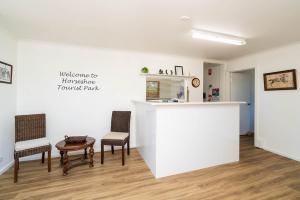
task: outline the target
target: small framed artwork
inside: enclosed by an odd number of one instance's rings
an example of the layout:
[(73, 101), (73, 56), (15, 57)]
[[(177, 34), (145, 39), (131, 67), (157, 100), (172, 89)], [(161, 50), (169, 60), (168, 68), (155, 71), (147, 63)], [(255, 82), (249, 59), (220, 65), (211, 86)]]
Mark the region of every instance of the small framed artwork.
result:
[(175, 66), (175, 75), (184, 75), (183, 70), (183, 66)]
[(146, 84), (146, 100), (156, 100), (160, 98), (160, 82), (158, 81), (147, 81)]
[(266, 73), (264, 75), (264, 87), (265, 91), (280, 90), (296, 90), (297, 88), (296, 74), (296, 70), (295, 69), (291, 69), (291, 70), (280, 71), (276, 72)]
[(13, 66), (4, 62), (1, 62), (0, 60), (0, 83), (2, 83), (11, 84), (12, 82), (12, 78)]

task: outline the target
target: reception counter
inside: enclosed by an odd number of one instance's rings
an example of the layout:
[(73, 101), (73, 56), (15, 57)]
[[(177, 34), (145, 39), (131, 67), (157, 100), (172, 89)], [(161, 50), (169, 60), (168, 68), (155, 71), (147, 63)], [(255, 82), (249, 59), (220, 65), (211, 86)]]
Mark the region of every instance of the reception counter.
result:
[(138, 101), (134, 101), (136, 116), (136, 139), (138, 151), (143, 158), (153, 174), (157, 178), (163, 177), (209, 167), (239, 161), (239, 104), (242, 102), (219, 102), (211, 103), (199, 102), (177, 103), (159, 103)]

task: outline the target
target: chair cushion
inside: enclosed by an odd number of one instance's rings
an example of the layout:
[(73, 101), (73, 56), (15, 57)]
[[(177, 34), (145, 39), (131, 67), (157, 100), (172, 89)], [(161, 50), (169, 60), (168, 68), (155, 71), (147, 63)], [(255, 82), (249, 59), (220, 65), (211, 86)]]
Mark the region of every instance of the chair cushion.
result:
[(21, 141), (15, 143), (15, 151), (20, 151), (24, 150), (38, 147), (45, 146), (49, 145), (50, 143), (48, 139), (44, 137), (45, 138), (40, 138), (31, 140)]
[(129, 134), (124, 132), (111, 132), (107, 134), (101, 139), (116, 140), (124, 140), (127, 136), (128, 138)]

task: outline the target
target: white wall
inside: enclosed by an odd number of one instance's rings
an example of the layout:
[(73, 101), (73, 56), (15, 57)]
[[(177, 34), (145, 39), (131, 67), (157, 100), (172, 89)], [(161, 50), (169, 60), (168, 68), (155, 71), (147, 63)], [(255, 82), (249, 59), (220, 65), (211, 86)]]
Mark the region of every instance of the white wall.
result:
[(4, 29), (0, 27), (0, 60), (13, 65), (13, 75), (12, 84), (8, 84), (0, 83), (0, 102), (1, 106), (0, 113), (0, 174), (2, 174), (5, 170), (9, 168), (12, 163), (13, 159), (14, 139), (14, 116), (16, 112), (16, 78), (15, 74), (16, 70), (16, 62), (17, 44), (14, 38)]
[(300, 68), (300, 61), (299, 57), (300, 47), (300, 43), (295, 44), (244, 57), (238, 59), (232, 60), (228, 62), (228, 69), (232, 71), (256, 67), (255, 75), (256, 101), (256, 117), (255, 122), (256, 128), (255, 133), (256, 140), (255, 142), (257, 146), (281, 155), (300, 161), (300, 136), (299, 132), (300, 128), (300, 90), (270, 91), (264, 91), (263, 82), (263, 73), (283, 70), (288, 69), (297, 69), (298, 84), (299, 86)]
[[(201, 59), (193, 59), (175, 56), (154, 54), (148, 54), (126, 51), (118, 51), (106, 49), (97, 49), (34, 41), (21, 41), (18, 45), (18, 78), (17, 110), (18, 114), (41, 113), (46, 113), (47, 117), (47, 134), (53, 146), (66, 135), (88, 135), (96, 138), (97, 142), (95, 146), (96, 150), (99, 150), (99, 142), (101, 137), (109, 131), (110, 127), (111, 110), (132, 110), (133, 106), (131, 100), (145, 100), (145, 77), (140, 75), (140, 69), (145, 66), (150, 67), (150, 73), (157, 73), (159, 68), (168, 69), (174, 69), (175, 64), (184, 66), (184, 73), (198, 76), (202, 78), (203, 63)], [(58, 76), (60, 71), (69, 71), (81, 73), (94, 73), (100, 76), (96, 79), (101, 91), (88, 92), (76, 91), (58, 91), (57, 85), (60, 80)], [(196, 89), (190, 86), (190, 97), (191, 101), (202, 101), (202, 87)], [(135, 126), (132, 122), (132, 132), (131, 146), (135, 147)], [(54, 146), (53, 150), (54, 156), (58, 153)], [(131, 121), (135, 121), (134, 115)]]

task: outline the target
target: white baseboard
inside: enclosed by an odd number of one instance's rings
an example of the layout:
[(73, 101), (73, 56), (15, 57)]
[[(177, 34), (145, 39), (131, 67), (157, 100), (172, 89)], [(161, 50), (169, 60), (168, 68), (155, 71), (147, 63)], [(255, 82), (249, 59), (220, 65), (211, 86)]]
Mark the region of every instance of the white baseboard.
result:
[(277, 154), (284, 157), (294, 160), (300, 162), (300, 158), (296, 158), (296, 157), (289, 154), (280, 152), (269, 148), (264, 146), (265, 147), (261, 147), (265, 150), (271, 152), (275, 154)]
[(13, 166), (14, 161), (13, 160), (11, 161), (1, 169), (0, 170), (0, 175), (1, 175), (6, 172), (9, 168)]
[(255, 138), (254, 145), (255, 147), (263, 149), (263, 144), (262, 140), (261, 140)]

